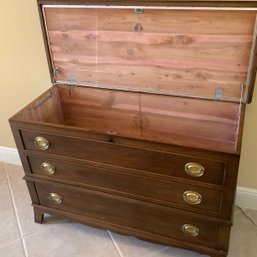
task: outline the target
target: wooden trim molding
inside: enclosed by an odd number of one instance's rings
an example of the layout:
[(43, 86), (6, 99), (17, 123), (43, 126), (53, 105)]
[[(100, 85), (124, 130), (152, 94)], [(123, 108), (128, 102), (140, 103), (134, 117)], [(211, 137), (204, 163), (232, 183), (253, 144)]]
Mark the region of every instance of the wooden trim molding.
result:
[[(86, 4), (88, 5), (93, 4), (102, 5), (100, 4), (117, 5), (136, 5), (140, 6), (142, 5), (163, 6), (161, 5), (170, 6), (186, 6), (191, 7), (195, 6), (202, 7), (212, 7), (210, 6), (219, 7), (247, 7), (252, 8), (257, 7), (257, 1), (255, 0), (246, 1), (238, 0), (222, 0), (224, 1), (216, 0), (217, 1), (211, 0), (197, 0), (199, 1), (191, 0), (176, 0), (178, 1), (170, 0), (162, 0), (158, 1), (154, 0), (142, 0), (140, 1), (136, 0), (128, 1), (124, 0), (120, 1), (110, 0), (73, 0), (72, 4)], [(46, 4), (71, 4), (71, 2), (71, 1), (63, 0), (37, 0), (37, 1), (39, 5)]]

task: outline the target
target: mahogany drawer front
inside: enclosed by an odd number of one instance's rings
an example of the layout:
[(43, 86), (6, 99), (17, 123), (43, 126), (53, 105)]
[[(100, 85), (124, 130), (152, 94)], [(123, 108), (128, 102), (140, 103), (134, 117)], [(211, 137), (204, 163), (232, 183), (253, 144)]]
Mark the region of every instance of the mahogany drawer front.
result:
[[(126, 145), (121, 145), (116, 143), (96, 141), (57, 135), (54, 135), (42, 132), (22, 130), (20, 131), (25, 149), (28, 150), (38, 151), (42, 153), (46, 153), (82, 159), (100, 163), (123, 167), (138, 170), (145, 171), (157, 174), (177, 177), (218, 185), (223, 185), (224, 183), (226, 169), (226, 165), (225, 161), (208, 160), (192, 156), (180, 155), (173, 153), (138, 148)], [(193, 177), (185, 172), (185, 165), (189, 163), (197, 163), (204, 167), (204, 174), (199, 177)], [(43, 137), (47, 139), (49, 143), (49, 148), (45, 150), (42, 150), (37, 147), (34, 142), (36, 137)]]
[[(222, 204), (222, 192), (190, 185), (181, 184), (176, 182), (170, 182), (153, 179), (147, 177), (134, 175), (119, 171), (91, 166), (85, 166), (54, 159), (35, 157), (28, 157), (32, 173), (65, 180), (65, 184), (71, 181), (81, 183), (91, 187), (95, 187), (96, 189), (118, 193), (129, 197), (143, 199), (152, 202), (161, 203), (165, 205), (170, 205), (175, 204), (179, 205), (183, 208), (197, 210), (201, 211), (205, 210), (220, 213)], [(193, 197), (193, 203), (188, 201), (189, 197)], [(200, 201), (196, 203), (197, 199)]]
[[(40, 205), (73, 213), (80, 214), (113, 224), (116, 224), (122, 226), (178, 239), (182, 241), (200, 243), (206, 246), (215, 247), (216, 243), (219, 226), (219, 223), (201, 219), (189, 213), (181, 212), (168, 207), (163, 207), (159, 205), (147, 203), (140, 201), (128, 199), (124, 197), (120, 197), (109, 194), (102, 193), (91, 190), (87, 190), (69, 186), (60, 185), (56, 183), (48, 183), (48, 184), (35, 182), (35, 186), (38, 194)], [(184, 224), (189, 224), (195, 226), (199, 231), (198, 235), (194, 236), (186, 234), (181, 230)]]

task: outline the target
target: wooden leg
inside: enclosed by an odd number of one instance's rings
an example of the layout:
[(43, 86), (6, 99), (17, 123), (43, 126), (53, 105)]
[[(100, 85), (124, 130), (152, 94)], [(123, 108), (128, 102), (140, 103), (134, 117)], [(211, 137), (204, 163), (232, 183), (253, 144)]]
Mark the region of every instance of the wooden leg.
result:
[(38, 209), (39, 208), (34, 207), (34, 220), (37, 224), (38, 223), (42, 224), (44, 219), (44, 213)]

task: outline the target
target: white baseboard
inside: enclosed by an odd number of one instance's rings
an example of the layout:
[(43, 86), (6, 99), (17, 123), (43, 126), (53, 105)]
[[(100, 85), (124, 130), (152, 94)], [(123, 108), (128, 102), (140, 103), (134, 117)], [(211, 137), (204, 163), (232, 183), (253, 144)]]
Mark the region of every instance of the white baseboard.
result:
[[(241, 187), (237, 187), (236, 198), (236, 205), (240, 206), (240, 207), (252, 209), (257, 210), (257, 190), (249, 188)], [(21, 161), (20, 160), (17, 149), (14, 148), (0, 147), (0, 161), (2, 161), (8, 163), (19, 165), (21, 165)]]
[(238, 186), (237, 188), (236, 199), (236, 205), (237, 205), (243, 208), (248, 208), (250, 209), (257, 210), (257, 190), (249, 188), (241, 187)]
[(1, 147), (0, 145), (0, 161), (13, 164), (20, 165), (21, 165), (21, 163), (18, 153), (17, 149), (13, 148)]

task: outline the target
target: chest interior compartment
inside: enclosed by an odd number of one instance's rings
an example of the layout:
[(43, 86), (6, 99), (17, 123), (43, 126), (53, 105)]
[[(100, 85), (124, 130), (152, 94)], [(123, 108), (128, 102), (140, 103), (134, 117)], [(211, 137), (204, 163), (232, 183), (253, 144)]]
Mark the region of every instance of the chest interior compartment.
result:
[(17, 117), (30, 122), (39, 122), (55, 125), (68, 126), (94, 132), (194, 147), (229, 152), (239, 152), (240, 146), (243, 114), (245, 105), (251, 97), (255, 75), (253, 71), (255, 66), (254, 54), (256, 46), (255, 31), (256, 11), (238, 10), (195, 10), (164, 8), (133, 8), (74, 6), (47, 6), (43, 6), (44, 29), (50, 65), (54, 86), (18, 114)]

